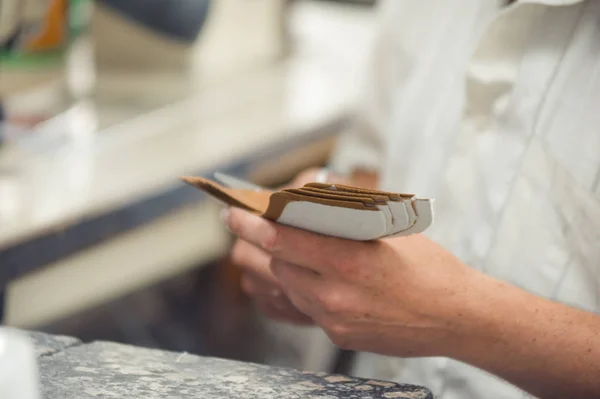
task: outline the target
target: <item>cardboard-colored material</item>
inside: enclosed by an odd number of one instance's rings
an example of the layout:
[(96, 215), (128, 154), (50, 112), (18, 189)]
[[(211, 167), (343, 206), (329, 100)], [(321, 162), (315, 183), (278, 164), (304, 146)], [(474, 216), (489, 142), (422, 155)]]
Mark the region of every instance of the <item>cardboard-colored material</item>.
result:
[(394, 236), (403, 236), (420, 233), (426, 230), (433, 222), (433, 209), (431, 200), (418, 198), (411, 194), (392, 193), (349, 186), (317, 183), (310, 183), (300, 188), (278, 190), (280, 191), (238, 189), (225, 187), (209, 179), (198, 177), (183, 177), (184, 181), (228, 205), (244, 209), (272, 221), (321, 234), (352, 240), (365, 241)]

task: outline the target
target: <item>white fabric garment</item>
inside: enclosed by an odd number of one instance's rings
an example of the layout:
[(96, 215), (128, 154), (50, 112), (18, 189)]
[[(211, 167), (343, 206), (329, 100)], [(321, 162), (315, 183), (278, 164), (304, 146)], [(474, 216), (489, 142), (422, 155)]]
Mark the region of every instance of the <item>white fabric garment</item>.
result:
[[(597, 313), (600, 305), (600, 1), (528, 0), (507, 5), (505, 0), (387, 0), (380, 5), (381, 33), (374, 55), (374, 66), (361, 112), (353, 129), (342, 138), (331, 166), (345, 173), (357, 167), (380, 171), (382, 189), (435, 198), (436, 223), (425, 233), (471, 266), (534, 293)], [(360, 353), (354, 373), (363, 376), (426, 385), (441, 399), (524, 398), (524, 392), (480, 370), (447, 358), (397, 359)]]

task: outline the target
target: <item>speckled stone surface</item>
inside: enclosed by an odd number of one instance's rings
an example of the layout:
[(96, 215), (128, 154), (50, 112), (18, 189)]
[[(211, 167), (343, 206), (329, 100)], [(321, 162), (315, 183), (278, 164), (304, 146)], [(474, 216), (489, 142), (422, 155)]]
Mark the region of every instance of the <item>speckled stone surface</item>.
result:
[(74, 339), (33, 334), (32, 336), (38, 345), (39, 362), (41, 383), (45, 399), (116, 398), (209, 398), (214, 399), (237, 398), (286, 399), (307, 398), (322, 399), (345, 398), (386, 398), (433, 399), (428, 389), (414, 386), (292, 370), (197, 356), (184, 353), (175, 353), (104, 342), (82, 344)]
[(35, 344), (35, 348), (37, 356), (40, 357), (50, 356), (54, 354), (75, 346), (81, 345), (81, 341), (73, 337), (52, 335), (35, 332), (27, 332), (27, 334)]

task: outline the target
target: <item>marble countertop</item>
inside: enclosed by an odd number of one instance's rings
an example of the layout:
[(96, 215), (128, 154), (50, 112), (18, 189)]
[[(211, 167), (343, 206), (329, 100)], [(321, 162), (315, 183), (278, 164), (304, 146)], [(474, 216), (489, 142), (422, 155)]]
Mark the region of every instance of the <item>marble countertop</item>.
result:
[(287, 398), (291, 399), (310, 398), (320, 399), (351, 398), (384, 398), (433, 399), (431, 392), (426, 388), (410, 385), (294, 370), (213, 358), (202, 357), (186, 353), (176, 353), (135, 347), (109, 342), (97, 342), (85, 344), (74, 338), (51, 336), (39, 333), (31, 333), (38, 355), (42, 392), (46, 399), (97, 398), (195, 398), (227, 399), (231, 398), (252, 399)]

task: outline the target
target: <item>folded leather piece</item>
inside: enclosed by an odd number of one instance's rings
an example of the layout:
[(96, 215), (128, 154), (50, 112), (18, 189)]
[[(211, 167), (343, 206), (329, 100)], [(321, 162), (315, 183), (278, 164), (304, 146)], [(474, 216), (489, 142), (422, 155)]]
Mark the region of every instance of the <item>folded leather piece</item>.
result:
[(411, 194), (400, 194), (336, 184), (310, 183), (301, 188), (273, 191), (265, 189), (258, 190), (240, 189), (225, 187), (209, 179), (198, 177), (182, 177), (184, 181), (228, 205), (241, 208), (275, 222), (329, 236), (360, 241), (365, 241), (394, 236), (403, 236), (420, 233), (426, 230), (433, 223), (433, 213), (432, 200), (418, 198)]

